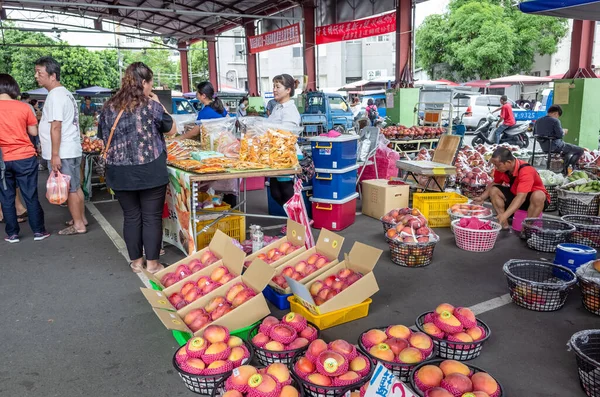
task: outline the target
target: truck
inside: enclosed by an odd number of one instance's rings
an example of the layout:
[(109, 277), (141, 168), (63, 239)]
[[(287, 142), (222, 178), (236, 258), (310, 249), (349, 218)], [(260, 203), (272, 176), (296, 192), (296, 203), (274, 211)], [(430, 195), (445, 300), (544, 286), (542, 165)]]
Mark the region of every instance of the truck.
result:
[(354, 132), (354, 117), (349, 105), (344, 98), (340, 94), (332, 93), (326, 93), (319, 91), (307, 92), (305, 95), (305, 109), (301, 116), (301, 120), (305, 135), (309, 136), (327, 132), (333, 129), (337, 130), (342, 133), (349, 133)]

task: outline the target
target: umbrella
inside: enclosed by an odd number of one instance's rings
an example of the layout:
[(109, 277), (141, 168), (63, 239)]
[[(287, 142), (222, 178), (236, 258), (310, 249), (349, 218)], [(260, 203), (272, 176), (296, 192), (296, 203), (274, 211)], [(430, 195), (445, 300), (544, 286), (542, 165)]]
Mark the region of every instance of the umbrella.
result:
[(284, 208), (289, 218), (303, 225), (306, 231), (306, 241), (305, 245), (307, 249), (312, 248), (315, 244), (311, 226), (312, 221), (308, 217), (302, 193), (303, 188), (301, 179), (297, 178), (296, 177), (294, 185), (294, 194), (290, 200), (284, 204)]
[(600, 21), (600, 1), (584, 0), (531, 0), (522, 2), (519, 5), (520, 10), (525, 13), (581, 20), (591, 20)]
[(47, 96), (48, 94), (48, 92), (46, 88), (42, 87), (37, 89), (31, 90), (26, 92), (27, 94), (34, 95)]
[(510, 76), (506, 76), (490, 80), (491, 85), (502, 84), (514, 84), (512, 85), (521, 84), (539, 84), (548, 83), (552, 81), (552, 79), (545, 77), (540, 77), (521, 75), (514, 75)]

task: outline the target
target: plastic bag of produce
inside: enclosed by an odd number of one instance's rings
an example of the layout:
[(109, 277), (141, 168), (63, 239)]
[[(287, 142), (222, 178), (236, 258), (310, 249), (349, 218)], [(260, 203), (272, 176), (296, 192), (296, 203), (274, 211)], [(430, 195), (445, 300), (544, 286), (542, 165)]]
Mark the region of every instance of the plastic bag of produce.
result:
[(46, 185), (47, 190), (46, 195), (49, 202), (52, 204), (60, 205), (66, 202), (68, 198), (71, 177), (68, 175), (64, 175), (57, 171), (51, 172)]
[(226, 155), (232, 153), (230, 148), (227, 153), (223, 153), (223, 150), (233, 144), (237, 143), (237, 140), (234, 135), (236, 119), (229, 117), (205, 120), (200, 120), (200, 130), (201, 150), (208, 151), (218, 151)]

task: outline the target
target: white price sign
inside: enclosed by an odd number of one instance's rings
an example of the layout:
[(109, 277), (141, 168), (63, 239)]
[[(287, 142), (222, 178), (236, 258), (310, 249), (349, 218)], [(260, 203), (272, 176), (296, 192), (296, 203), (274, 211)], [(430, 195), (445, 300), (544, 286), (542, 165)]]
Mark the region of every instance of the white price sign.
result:
[(402, 382), (380, 363), (378, 363), (373, 374), (366, 392), (365, 397), (418, 397), (409, 387)]

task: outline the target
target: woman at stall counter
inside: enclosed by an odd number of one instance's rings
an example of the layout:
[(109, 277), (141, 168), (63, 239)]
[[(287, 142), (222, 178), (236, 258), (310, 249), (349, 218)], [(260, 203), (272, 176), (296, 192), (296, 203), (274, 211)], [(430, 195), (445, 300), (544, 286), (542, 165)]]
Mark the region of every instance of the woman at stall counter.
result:
[(213, 85), (209, 82), (205, 81), (198, 84), (197, 89), (196, 96), (203, 106), (202, 110), (198, 112), (196, 123), (197, 125), (178, 137), (178, 139), (190, 139), (199, 135), (201, 130), (200, 125), (201, 120), (222, 118), (227, 116), (227, 112), (222, 101), (216, 96)]
[[(124, 220), (123, 233), (133, 272), (140, 273), (144, 265), (144, 252), (148, 272), (155, 273), (163, 268), (159, 261), (162, 239), (162, 217), (167, 185), (169, 181), (166, 162), (167, 158), (164, 134), (176, 134), (176, 126), (172, 118), (153, 92), (153, 71), (141, 61), (130, 65), (125, 71), (119, 91), (105, 103), (100, 115), (98, 134), (104, 141), (107, 148), (106, 167), (106, 176), (107, 184), (114, 192), (123, 210)], [(109, 145), (108, 140), (113, 127), (114, 132)]]
[(247, 114), (247, 109), (249, 101), (248, 97), (244, 96), (239, 102), (236, 114), (238, 118), (241, 117), (245, 117)]
[[(292, 98), (299, 83), (298, 81), (288, 74), (277, 75), (273, 79), (273, 92), (274, 98), (277, 103), (267, 120), (271, 123), (279, 125), (284, 129), (298, 127), (301, 122), (301, 117)], [(276, 178), (270, 178), (270, 187), (271, 195), (276, 202), (282, 206), (294, 195), (294, 187), (293, 178), (289, 177), (278, 177)]]

